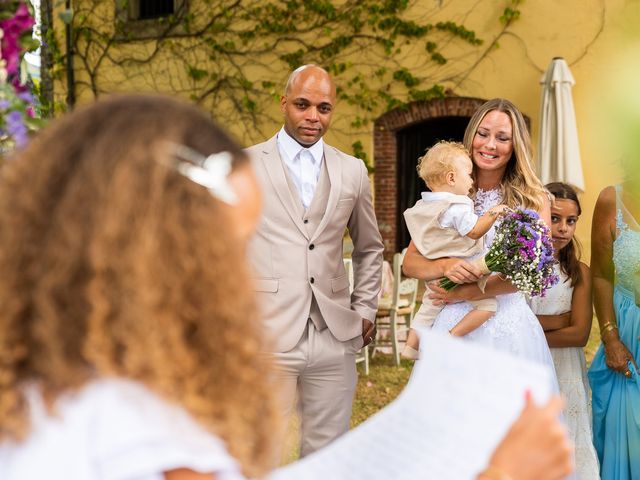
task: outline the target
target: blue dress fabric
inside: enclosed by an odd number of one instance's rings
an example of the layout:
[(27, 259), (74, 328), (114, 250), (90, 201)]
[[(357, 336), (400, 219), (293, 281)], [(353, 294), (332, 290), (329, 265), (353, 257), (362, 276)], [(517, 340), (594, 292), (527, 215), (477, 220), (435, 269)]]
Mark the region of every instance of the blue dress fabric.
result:
[[(608, 368), (605, 361), (603, 345), (600, 345), (588, 373), (592, 391), (593, 425), (594, 443), (601, 466), (601, 479), (606, 480), (640, 480), (640, 376), (630, 363), (633, 374), (630, 379)], [(615, 281), (613, 303), (620, 339), (633, 355), (637, 362), (640, 358), (640, 311), (638, 293), (637, 276), (640, 271), (640, 227), (621, 201), (621, 187), (616, 186), (616, 215), (617, 235), (613, 245), (613, 260), (615, 268)]]

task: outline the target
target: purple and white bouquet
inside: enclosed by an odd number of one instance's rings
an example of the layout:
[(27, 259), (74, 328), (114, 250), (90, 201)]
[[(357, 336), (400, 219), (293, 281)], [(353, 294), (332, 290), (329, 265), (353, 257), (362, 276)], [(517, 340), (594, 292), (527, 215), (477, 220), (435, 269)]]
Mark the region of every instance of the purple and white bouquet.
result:
[[(544, 296), (545, 291), (558, 282), (558, 277), (554, 271), (555, 260), (553, 255), (554, 251), (549, 229), (535, 211), (527, 209), (516, 209), (506, 214), (500, 223), (496, 227), (495, 237), (486, 255), (475, 262), (485, 274), (492, 272), (502, 273), (520, 291), (530, 296)], [(455, 288), (457, 284), (445, 278), (440, 281), (440, 286), (448, 290)]]

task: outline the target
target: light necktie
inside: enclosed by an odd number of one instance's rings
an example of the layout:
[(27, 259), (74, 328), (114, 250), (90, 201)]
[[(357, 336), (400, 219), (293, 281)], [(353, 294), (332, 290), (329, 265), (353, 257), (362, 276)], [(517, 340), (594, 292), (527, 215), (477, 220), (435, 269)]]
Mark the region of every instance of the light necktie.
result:
[(316, 187), (317, 179), (315, 163), (315, 159), (308, 149), (302, 149), (299, 154), (301, 177), (300, 175), (301, 198), (304, 208), (308, 209), (312, 201)]

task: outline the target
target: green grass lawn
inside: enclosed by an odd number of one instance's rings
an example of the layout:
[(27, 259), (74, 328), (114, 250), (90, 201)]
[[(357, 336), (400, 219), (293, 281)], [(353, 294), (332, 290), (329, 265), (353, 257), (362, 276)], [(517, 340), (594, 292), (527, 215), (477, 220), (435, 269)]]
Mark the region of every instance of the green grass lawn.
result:
[(377, 353), (370, 361), (370, 376), (364, 376), (364, 366), (360, 363), (358, 367), (359, 377), (354, 400), (351, 422), (352, 427), (361, 423), (396, 398), (408, 381), (412, 368), (413, 362), (402, 360), (401, 365), (396, 368), (391, 355)]

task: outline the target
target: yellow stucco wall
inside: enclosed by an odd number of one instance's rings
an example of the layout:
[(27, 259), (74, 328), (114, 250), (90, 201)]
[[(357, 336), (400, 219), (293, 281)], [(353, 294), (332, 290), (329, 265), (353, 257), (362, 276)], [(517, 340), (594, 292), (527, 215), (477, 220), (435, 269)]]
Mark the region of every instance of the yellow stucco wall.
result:
[[(586, 188), (581, 198), (583, 215), (578, 225), (577, 235), (585, 248), (583, 259), (589, 264), (590, 246), (591, 215), (597, 196), (603, 187), (621, 181), (620, 151), (611, 142), (611, 131), (616, 121), (608, 107), (612, 89), (618, 88), (619, 80), (616, 76), (629, 75), (629, 70), (621, 69), (621, 64), (632, 57), (640, 59), (640, 2), (619, 0), (530, 0), (521, 5), (521, 18), (511, 26), (510, 33), (500, 39), (498, 48), (485, 58), (464, 82), (454, 89), (457, 95), (483, 98), (504, 97), (510, 99), (531, 119), (533, 143), (537, 146), (541, 88), (539, 84), (541, 76), (554, 56), (566, 58), (576, 82), (573, 95)], [(440, 15), (462, 20), (463, 12), (472, 11), (466, 18), (465, 25), (478, 33), (481, 38), (491, 36), (482, 33), (495, 31), (494, 19), (505, 6), (500, 2), (481, 2), (481, 8), (477, 7), (478, 2), (471, 0), (445, 2)], [(348, 148), (349, 142), (338, 143), (341, 147)], [(640, 95), (629, 89), (628, 95)]]
[[(577, 82), (573, 91), (586, 186), (586, 191), (582, 197), (584, 215), (578, 226), (578, 235), (587, 250), (585, 258), (588, 262), (590, 216), (598, 193), (604, 186), (617, 182), (621, 177), (618, 155), (606, 140), (610, 119), (601, 108), (612, 83), (619, 71), (608, 67), (615, 57), (634, 48), (640, 58), (640, 49), (633, 43), (640, 38), (640, 0), (527, 0), (518, 7), (522, 15), (499, 40), (499, 45), (478, 62), (478, 52), (454, 42), (442, 50), (452, 60), (447, 67), (455, 78), (462, 70), (469, 69), (469, 74), (462, 82), (452, 81), (445, 83), (457, 95), (484, 98), (505, 97), (513, 101), (532, 120), (533, 145), (537, 144), (540, 95), (539, 81), (553, 56), (563, 56), (568, 63)], [(462, 23), (489, 43), (502, 28), (497, 19), (509, 1), (503, 0), (420, 0), (411, 8), (412, 15), (434, 23), (439, 20), (452, 20)], [(181, 96), (188, 98), (190, 85), (183, 72), (172, 69), (170, 56), (160, 56), (152, 68), (153, 78), (139, 74), (133, 66), (124, 74), (115, 70), (100, 79), (101, 87), (109, 91), (178, 91)], [(349, 126), (349, 121), (355, 114), (352, 107), (344, 103), (338, 105), (334, 128), (326, 137), (329, 142), (349, 152), (353, 141), (361, 140), (370, 158), (373, 154), (370, 127), (356, 133)], [(227, 124), (233, 133), (247, 144), (247, 126), (242, 124)], [(404, 58), (405, 66), (412, 68), (419, 64), (418, 57), (424, 50), (421, 44), (415, 57)], [(278, 121), (260, 125), (265, 135), (274, 133), (279, 126)], [(276, 119), (280, 116), (274, 99), (266, 108)], [(199, 55), (197, 50), (181, 49), (182, 55), (192, 55), (195, 63)], [(113, 6), (102, 11), (106, 22), (113, 18)], [(80, 94), (79, 103), (90, 101), (90, 93), (86, 89)], [(57, 91), (60, 99), (63, 84), (58, 82)], [(280, 78), (283, 84), (288, 72), (283, 71)], [(76, 78), (86, 80), (80, 69)], [(226, 108), (218, 103), (217, 110)]]
[(540, 94), (539, 79), (554, 55), (564, 57), (570, 67), (576, 82), (573, 92), (586, 190), (582, 197), (583, 216), (578, 226), (578, 236), (585, 247), (585, 258), (588, 262), (590, 245), (591, 215), (597, 196), (603, 187), (617, 182), (621, 179), (620, 154), (608, 139), (613, 120), (607, 107), (611, 89), (616, 85), (616, 75), (624, 74), (616, 65), (620, 56), (633, 55), (640, 59), (640, 50), (636, 42), (640, 37), (640, 1), (603, 1), (597, 0), (563, 1), (527, 1), (521, 6), (522, 16), (512, 27), (513, 36), (503, 38), (498, 49), (474, 72), (469, 81), (460, 88), (460, 94), (486, 98), (501, 96), (511, 99), (531, 118), (534, 146), (538, 139)]

